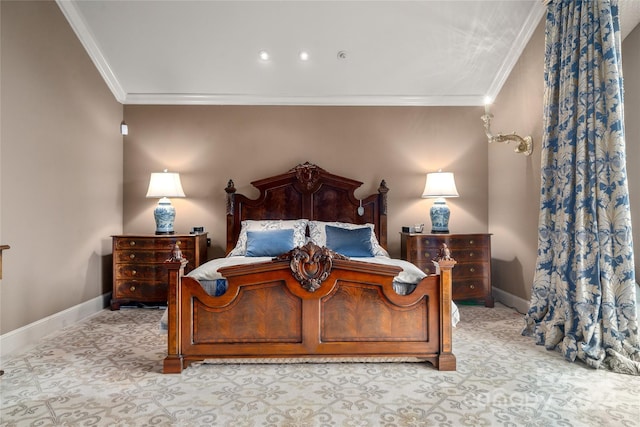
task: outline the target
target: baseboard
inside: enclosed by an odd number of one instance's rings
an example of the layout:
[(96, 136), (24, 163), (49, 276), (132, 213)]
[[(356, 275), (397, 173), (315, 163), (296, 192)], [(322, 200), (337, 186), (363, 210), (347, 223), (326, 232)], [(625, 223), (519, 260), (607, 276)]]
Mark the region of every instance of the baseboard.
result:
[(492, 290), (492, 294), (495, 300), (500, 303), (508, 307), (513, 308), (520, 313), (525, 314), (527, 313), (529, 308), (530, 302), (526, 300), (509, 293), (505, 291), (494, 287)]
[(108, 306), (111, 297), (111, 293), (107, 293), (34, 322), (25, 326), (9, 332), (0, 336), (0, 366), (2, 366), (1, 360), (17, 352), (36, 344), (42, 338), (72, 324), (98, 313)]

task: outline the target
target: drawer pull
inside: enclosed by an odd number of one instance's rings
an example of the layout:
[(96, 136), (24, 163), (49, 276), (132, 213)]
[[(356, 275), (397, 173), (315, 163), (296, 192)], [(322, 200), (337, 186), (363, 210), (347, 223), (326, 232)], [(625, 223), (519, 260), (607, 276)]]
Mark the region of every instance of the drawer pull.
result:
[(429, 259), (431, 258), (431, 254), (429, 252), (425, 252), (424, 255), (425, 259)]
[(471, 289), (475, 289), (475, 285), (473, 284), (472, 284), (468, 287)]
[(182, 244), (182, 243), (179, 239), (175, 244), (179, 246)]
[(137, 289), (136, 288), (135, 286), (131, 286), (130, 289), (131, 292), (133, 292)]
[(135, 276), (137, 273), (136, 269), (135, 271), (134, 269), (132, 272), (132, 276), (133, 274)]
[(130, 241), (130, 246), (135, 246), (136, 244), (136, 242), (134, 241)]
[(130, 254), (129, 258), (131, 259), (135, 259), (136, 255), (134, 254)]
[(469, 257), (474, 257), (474, 253), (472, 252), (470, 252), (469, 255)]
[(475, 272), (475, 268), (472, 267), (468, 270), (472, 273)]
[(474, 240), (470, 240), (469, 243), (471, 245), (473, 245), (475, 243)]

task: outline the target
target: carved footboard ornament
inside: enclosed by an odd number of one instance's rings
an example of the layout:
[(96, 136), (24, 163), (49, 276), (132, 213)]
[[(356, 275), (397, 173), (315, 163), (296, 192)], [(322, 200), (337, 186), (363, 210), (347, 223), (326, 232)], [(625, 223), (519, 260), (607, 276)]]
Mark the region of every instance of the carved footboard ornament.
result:
[(337, 259), (348, 260), (348, 257), (339, 254), (325, 247), (321, 247), (309, 241), (305, 246), (295, 248), (289, 252), (275, 258), (274, 260), (290, 260), (290, 267), (293, 277), (300, 283), (303, 288), (309, 292), (313, 292), (317, 290), (330, 274), (332, 269), (333, 259)]
[(180, 247), (177, 243), (174, 245), (172, 245), (172, 253), (170, 257), (165, 261), (168, 262), (180, 262), (183, 268), (188, 263), (188, 259), (184, 257)]

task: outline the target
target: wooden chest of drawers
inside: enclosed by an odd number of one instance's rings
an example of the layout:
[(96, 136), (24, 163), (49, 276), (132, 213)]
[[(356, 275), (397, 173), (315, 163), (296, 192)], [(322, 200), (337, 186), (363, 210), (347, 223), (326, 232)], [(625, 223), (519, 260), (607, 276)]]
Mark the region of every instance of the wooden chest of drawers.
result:
[(166, 304), (168, 285), (168, 273), (164, 263), (172, 254), (173, 246), (178, 243), (184, 256), (188, 261), (184, 272), (188, 272), (205, 262), (207, 257), (207, 233), (193, 235), (188, 234), (160, 235), (122, 235), (112, 236), (113, 242), (113, 287), (111, 305), (112, 310), (118, 310), (121, 304), (127, 304), (132, 302), (162, 304)]
[(431, 234), (401, 233), (401, 258), (411, 262), (430, 275), (435, 273), (435, 266), (431, 261), (438, 256), (443, 243), (447, 244), (451, 252), (451, 257), (457, 261), (452, 273), (453, 285), (452, 293), (454, 301), (470, 300), (483, 301), (485, 306), (494, 307), (494, 301), (492, 296), (491, 275), (491, 251), (490, 234)]

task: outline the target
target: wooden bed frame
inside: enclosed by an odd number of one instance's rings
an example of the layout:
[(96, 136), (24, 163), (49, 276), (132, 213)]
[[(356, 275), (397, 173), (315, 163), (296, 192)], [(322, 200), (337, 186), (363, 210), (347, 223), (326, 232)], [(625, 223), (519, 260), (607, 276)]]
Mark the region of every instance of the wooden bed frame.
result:
[[(443, 259), (439, 262), (441, 275), (425, 277), (411, 294), (399, 295), (393, 290), (392, 280), (401, 270), (397, 267), (353, 261), (313, 244), (307, 244), (269, 262), (223, 268), (219, 271), (228, 281), (226, 294), (217, 297), (208, 295), (197, 280), (182, 275), (184, 265), (179, 261), (169, 262), (168, 331), (168, 349), (163, 368), (163, 373), (178, 373), (195, 361), (269, 360), (274, 361), (394, 360), (417, 359), (429, 362), (441, 370), (456, 370), (456, 359), (452, 353), (451, 298), (451, 270), (456, 261)], [(380, 245), (387, 248), (387, 186), (383, 180), (377, 192), (359, 201), (353, 192), (363, 183), (331, 174), (314, 164), (304, 163), (283, 174), (253, 182), (261, 193), (255, 201), (237, 193), (231, 180), (227, 187), (227, 252), (233, 249), (238, 238), (242, 219), (301, 219), (348, 222), (357, 224), (373, 223)], [(358, 213), (360, 205), (365, 209), (362, 215)]]

